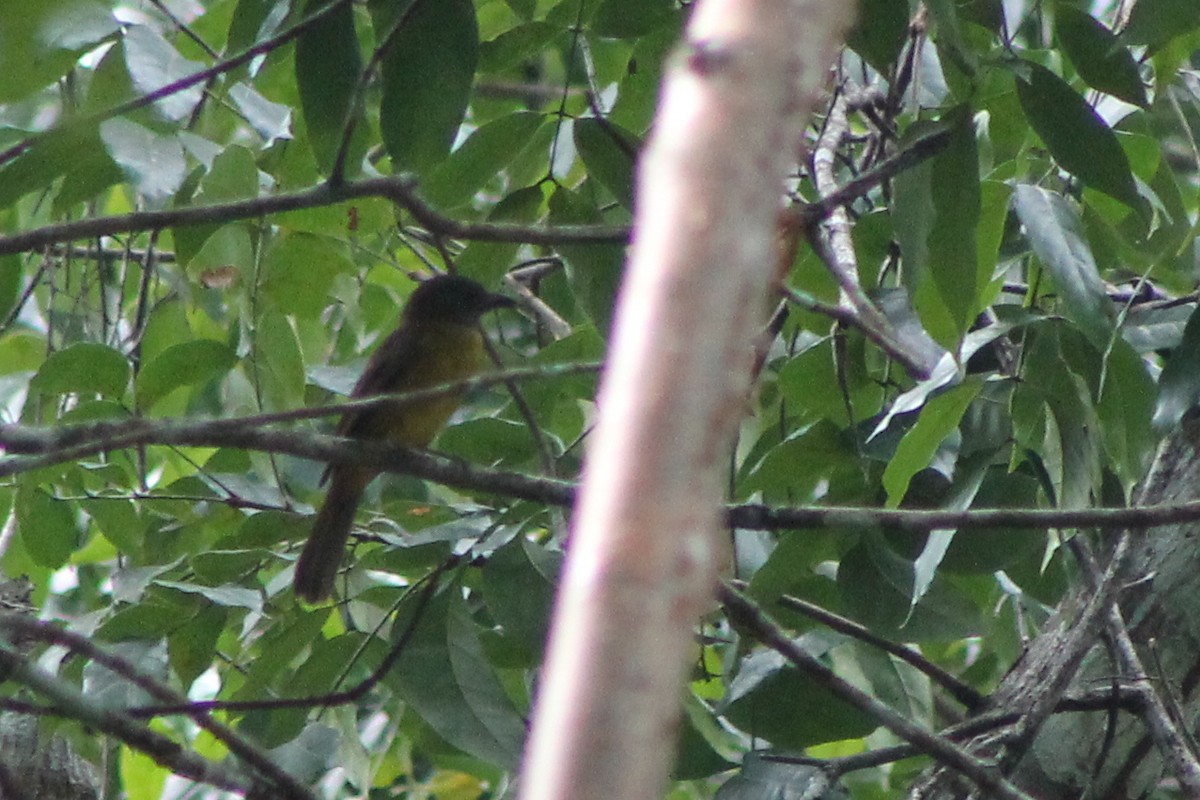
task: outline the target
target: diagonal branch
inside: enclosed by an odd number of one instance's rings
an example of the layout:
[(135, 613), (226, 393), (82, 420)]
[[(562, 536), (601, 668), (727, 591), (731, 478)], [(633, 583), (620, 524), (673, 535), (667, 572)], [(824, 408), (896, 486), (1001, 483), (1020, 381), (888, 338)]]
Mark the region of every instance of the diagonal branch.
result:
[(790, 636), (751, 601), (726, 583), (719, 588), (719, 596), (728, 613), (743, 628), (750, 631), (758, 641), (783, 655), (794, 666), (840, 699), (865, 712), (890, 731), (947, 767), (960, 773), (995, 797), (1007, 800), (1033, 800), (1030, 796), (1006, 780), (993, 767), (946, 738), (920, 727), (890, 707), (835, 675), (830, 669), (795, 643)]

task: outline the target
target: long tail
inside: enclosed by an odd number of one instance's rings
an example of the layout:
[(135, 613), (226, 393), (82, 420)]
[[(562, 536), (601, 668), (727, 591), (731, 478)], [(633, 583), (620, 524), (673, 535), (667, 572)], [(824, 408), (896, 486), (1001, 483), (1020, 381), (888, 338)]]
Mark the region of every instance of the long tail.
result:
[(372, 476), (359, 470), (340, 468), (331, 471), (331, 483), (324, 502), (317, 516), (304, 549), (296, 565), (294, 576), (294, 590), (297, 597), (309, 603), (317, 603), (328, 597), (332, 592), (357, 509), (363, 493)]

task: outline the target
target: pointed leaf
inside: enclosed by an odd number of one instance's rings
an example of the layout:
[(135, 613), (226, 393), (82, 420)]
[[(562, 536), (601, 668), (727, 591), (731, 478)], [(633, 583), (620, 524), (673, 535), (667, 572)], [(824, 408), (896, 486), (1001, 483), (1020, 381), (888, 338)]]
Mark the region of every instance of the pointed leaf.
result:
[(73, 503), (53, 498), (37, 487), (23, 485), (17, 490), (15, 518), (17, 529), (26, 550), (34, 562), (40, 566), (56, 569), (64, 564), (80, 543), (80, 532), (77, 520), (77, 510)]
[(958, 120), (952, 129), (948, 145), (932, 160), (931, 183), (938, 189), (932, 193), (935, 217), (929, 240), (929, 273), (954, 324), (956, 335), (952, 342), (939, 342), (951, 349), (957, 349), (958, 342), (972, 324), (978, 308), (978, 258), (976, 235), (981, 209), (981, 194), (975, 129), (970, 108), (963, 107), (950, 114)]
[(146, 411), (151, 410), (156, 402), (178, 389), (203, 384), (227, 372), (237, 363), (237, 357), (227, 346), (212, 340), (200, 339), (174, 345), (146, 364), (137, 377), (136, 390), (139, 406)]
[(434, 205), (450, 208), (467, 203), (514, 160), (532, 140), (544, 120), (542, 115), (529, 112), (518, 112), (494, 120), (478, 129), (432, 173), (422, 187), (425, 195)]
[[(399, 693), (438, 734), (463, 751), (505, 768), (514, 768), (519, 761), (525, 730), (523, 722), (485, 659), (475, 626), (455, 589), (441, 593), (423, 606), (416, 628), (396, 666), (389, 674)], [(404, 632), (411, 623), (411, 618), (403, 613), (394, 630)]]
[(1200, 4), (1192, 0), (1140, 0), (1134, 6), (1128, 23), (1121, 37), (1132, 44), (1144, 44), (1156, 49), (1175, 37), (1181, 36), (1200, 28)]
[[(418, 3), (405, 10), (398, 34), (391, 39), (382, 67), (383, 89), (380, 112), (381, 133), (396, 171), (426, 171), (441, 160), (449, 151), (464, 116), (478, 58), (479, 40), (474, 4), (469, 0), (439, 0)], [(391, 30), (396, 20), (395, 3), (385, 10), (376, 2), (372, 7), (377, 38)]]
[(641, 145), (636, 136), (613, 123), (589, 117), (574, 121), (574, 140), (580, 156), (588, 169), (589, 175), (600, 183), (627, 209), (633, 209), (635, 163)]
[(1090, 86), (1136, 105), (1146, 106), (1147, 100), (1144, 86), (1136, 63), (1129, 51), (1109, 29), (1085, 11), (1063, 4), (1056, 9), (1055, 31), (1060, 44), (1082, 79)]
[(1200, 306), (1191, 312), (1184, 329), (1182, 341), (1174, 349), (1165, 364), (1158, 385), (1158, 394), (1153, 417), (1153, 427), (1160, 433), (1165, 433), (1177, 425), (1187, 411), (1200, 404)]
[(122, 396), (127, 388), (131, 370), (128, 360), (119, 352), (109, 347), (96, 343), (82, 342), (52, 353), (45, 361), (31, 381), (31, 387), (46, 394), (91, 393), (118, 398)]
[[(186, 59), (161, 34), (146, 25), (135, 25), (128, 29), (125, 39), (126, 66), (135, 87), (142, 94), (149, 94), (204, 69), (205, 65)], [(203, 84), (199, 83), (182, 90), (171, 93), (155, 103), (153, 107), (165, 118), (172, 121), (181, 121), (191, 114), (203, 96)]]
[(186, 176), (188, 168), (182, 147), (175, 136), (160, 135), (145, 127), (124, 118), (113, 118), (101, 123), (99, 130), (101, 140), (109, 154), (124, 173), (136, 191), (152, 205), (160, 205), (176, 193)]
[(977, 395), (982, 385), (978, 380), (971, 380), (949, 390), (929, 401), (922, 410), (916, 424), (905, 433), (883, 475), (883, 484), (888, 494), (887, 507), (898, 507), (906, 492), (913, 475), (929, 466), (940, 446), (956, 429), (970, 403)]
[(1072, 320), (1099, 351), (1106, 350), (1113, 331), (1112, 308), (1084, 233), (1078, 212), (1060, 195), (1035, 186), (1021, 184), (1014, 190), (1014, 208), (1023, 225), (1034, 252), (1050, 271), (1063, 302), (1065, 315)]
[[(354, 24), (354, 7), (352, 3), (342, 3), (339, 8), (306, 29), (296, 42), (295, 69), (301, 107), (310, 145), (322, 171), (328, 175), (341, 144), (348, 120), (353, 112), (358, 146), (346, 164), (352, 175), (365, 147), (362, 110), (353, 106), (362, 70), (362, 60)], [(328, 5), (327, 0), (308, 0), (306, 14)]]
[(1041, 65), (1024, 61), (1017, 76), (1016, 85), (1019, 102), (1029, 122), (1056, 161), (1065, 169), (1093, 188), (1103, 192), (1137, 210), (1141, 204), (1128, 159), (1112, 131), (1100, 116), (1081, 96), (1059, 77)]

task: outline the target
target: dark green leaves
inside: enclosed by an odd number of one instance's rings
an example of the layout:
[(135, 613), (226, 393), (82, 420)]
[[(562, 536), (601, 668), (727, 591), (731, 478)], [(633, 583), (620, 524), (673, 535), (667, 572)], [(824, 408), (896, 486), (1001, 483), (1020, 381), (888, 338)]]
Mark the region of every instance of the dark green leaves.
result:
[(1136, 105), (1145, 106), (1147, 102), (1145, 91), (1137, 65), (1128, 49), (1121, 44), (1118, 37), (1092, 16), (1082, 10), (1063, 4), (1056, 9), (1056, 32), (1058, 39), (1080, 76), (1090, 86)]
[(907, 38), (908, 20), (908, 10), (905, 4), (887, 0), (863, 0), (859, 4), (857, 23), (846, 38), (849, 46), (878, 71), (885, 74), (899, 55)]
[(1014, 193), (1013, 203), (1035, 254), (1049, 268), (1064, 304), (1065, 312), (1100, 352), (1106, 350), (1113, 331), (1112, 308), (1084, 233), (1078, 213), (1061, 195), (1034, 186), (1018, 185)]
[(542, 115), (529, 112), (518, 112), (497, 119), (479, 128), (432, 173), (423, 188), (426, 197), (437, 206), (451, 208), (464, 204), (508, 166), (530, 143), (543, 121)]
[[(362, 119), (361, 110), (353, 106), (362, 70), (361, 56), (354, 24), (354, 8), (352, 3), (342, 3), (339, 8), (306, 29), (296, 44), (296, 77), (304, 119), (312, 149), (322, 170), (328, 174), (353, 112), (356, 127), (361, 127)], [(305, 9), (310, 13), (329, 4), (328, 0), (309, 0)]]
[[(402, 656), (390, 675), (401, 695), (439, 735), (458, 748), (492, 763), (513, 769), (519, 761), (525, 731), (523, 722), (484, 656), (477, 629), (467, 613), (462, 599), (453, 591), (444, 591), (420, 609), (415, 631), (407, 643)], [(411, 623), (411, 617), (402, 613), (395, 630), (404, 631)]]
[[(800, 749), (818, 743), (866, 735), (878, 725), (869, 716), (834, 696), (812, 679), (788, 664), (784, 656), (770, 650), (760, 650), (743, 661), (739, 673), (728, 689), (723, 714), (740, 727), (770, 741), (780, 747)], [(846, 644), (840, 635), (814, 632), (796, 639), (796, 645), (818, 658), (829, 658), (836, 647)]]
[(1165, 365), (1159, 383), (1158, 395), (1153, 418), (1154, 427), (1162, 433), (1174, 427), (1188, 410), (1195, 407), (1200, 400), (1200, 310), (1193, 311), (1186, 324), (1182, 341), (1174, 350)]
[(1020, 104), (1031, 125), (1059, 164), (1088, 185), (1113, 197), (1134, 209), (1140, 208), (1141, 203), (1127, 157), (1112, 131), (1091, 106), (1063, 80), (1042, 66), (1031, 62), (1022, 62), (1018, 71), (1016, 86)]
[(398, 33), (386, 40), (387, 50), (382, 65), (383, 91), (380, 112), (381, 134), (396, 171), (427, 170), (448, 153), (464, 116), (478, 58), (479, 38), (474, 5), (470, 0), (445, 0), (408, 4), (381, 1), (372, 4), (371, 9), (380, 43), (398, 23)]
[(46, 394), (92, 393), (114, 398), (122, 397), (127, 387), (130, 374), (129, 364), (125, 357), (111, 348), (97, 343), (78, 343), (53, 354), (47, 359), (31, 382), (31, 387)]
[(0, 102), (6, 103), (21, 99), (59, 78), (72, 68), (81, 53), (118, 30), (118, 24), (105, 4), (94, 0), (48, 0), (34, 3), (12, 2), (0, 3), (0, 29), (3, 33), (3, 43), (0, 47), (0, 74), (5, 78), (0, 83)]
[(592, 177), (607, 189), (619, 203), (627, 209), (633, 209), (635, 163), (640, 147), (637, 137), (613, 123), (590, 117), (574, 121), (574, 137), (576, 146)]
[(228, 371), (237, 361), (236, 357), (226, 346), (214, 341), (201, 339), (174, 345), (146, 364), (137, 379), (137, 397), (142, 410), (151, 410), (158, 401), (177, 390), (202, 384)]
[(1123, 38), (1133, 44), (1145, 44), (1156, 49), (1175, 37), (1183, 35), (1200, 27), (1200, 5), (1192, 0), (1141, 0), (1134, 5), (1127, 27), (1123, 33)]
[(632, 38), (644, 35), (679, 18), (679, 11), (674, 0), (602, 0), (591, 22), (590, 31), (598, 36), (618, 38)]

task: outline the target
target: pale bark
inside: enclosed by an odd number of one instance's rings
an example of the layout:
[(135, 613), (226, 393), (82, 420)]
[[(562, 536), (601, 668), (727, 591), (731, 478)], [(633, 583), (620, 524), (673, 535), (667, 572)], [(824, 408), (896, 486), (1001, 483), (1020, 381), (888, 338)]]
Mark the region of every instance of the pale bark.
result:
[(617, 310), (611, 354), (599, 395), (599, 422), (592, 434), (522, 780), (524, 800), (639, 799), (659, 796), (670, 768), (681, 691), (690, 657), (694, 624), (712, 598), (722, 517), (721, 466), (746, 403), (756, 333), (762, 323), (775, 262), (776, 223), (786, 176), (797, 160), (798, 141), (853, 10), (846, 0), (706, 0), (695, 5), (685, 41), (666, 80), (653, 136), (641, 160), (633, 247)]

